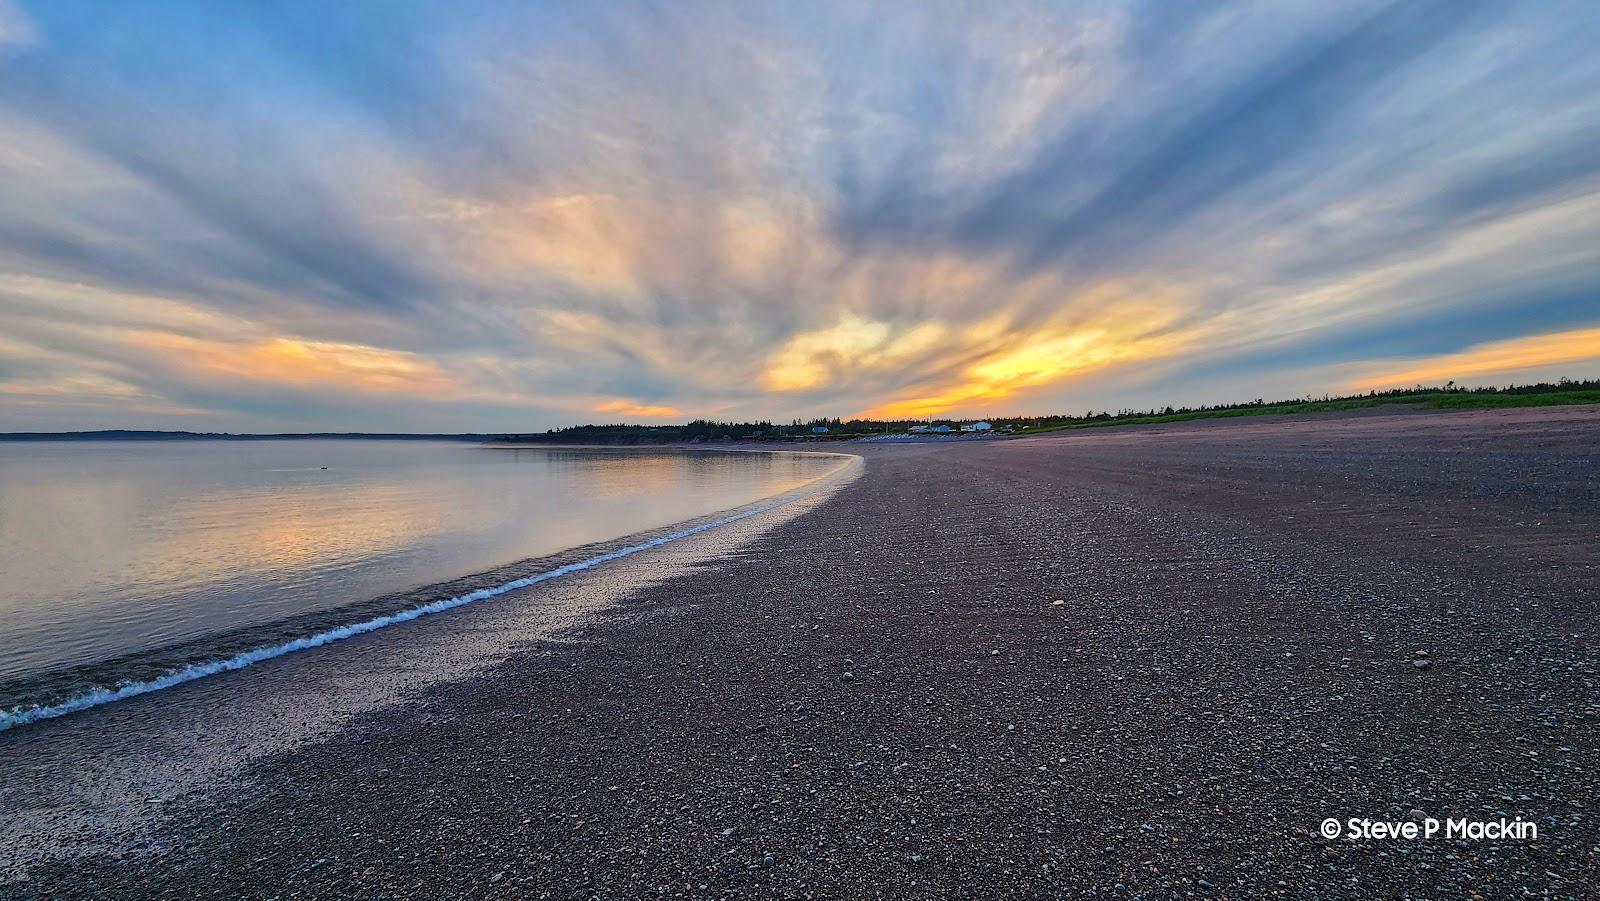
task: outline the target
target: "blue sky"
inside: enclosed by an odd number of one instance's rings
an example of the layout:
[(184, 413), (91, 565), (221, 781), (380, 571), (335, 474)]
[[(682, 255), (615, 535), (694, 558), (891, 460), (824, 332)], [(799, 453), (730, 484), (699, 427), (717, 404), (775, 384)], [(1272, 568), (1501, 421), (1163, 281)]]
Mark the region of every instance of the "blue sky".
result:
[(999, 415), (1320, 394), (1450, 379), (1471, 383), (1600, 375), (1600, 13), (1590, 2), (1224, 3), (873, 4), (179, 3), (0, 2), (0, 430), (84, 428), (522, 430), (579, 422), (877, 414)]

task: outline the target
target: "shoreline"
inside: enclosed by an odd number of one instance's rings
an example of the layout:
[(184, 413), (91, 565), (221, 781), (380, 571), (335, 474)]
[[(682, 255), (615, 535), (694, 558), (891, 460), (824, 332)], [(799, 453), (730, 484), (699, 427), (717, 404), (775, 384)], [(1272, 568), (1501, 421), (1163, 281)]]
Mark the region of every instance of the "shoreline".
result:
[[(0, 681), (0, 733), (251, 665), (513, 592), (737, 521), (794, 501), (835, 477), (859, 458), (849, 454), (808, 452), (814, 455), (840, 457), (841, 465), (796, 486), (749, 503), (548, 554), (510, 561), (488, 569), (326, 609), (314, 610), (268, 622), (248, 624), (196, 639), (159, 646), (97, 661)], [(808, 453), (775, 449), (754, 452)]]
[[(1591, 631), (1600, 589), (1596, 411), (1570, 408), (1091, 431), (999, 442), (854, 447), (866, 461), (850, 485), (718, 552), (674, 565), (635, 557), (604, 615), (575, 618), (559, 640), (507, 646), (395, 703), (368, 706), (295, 744), (254, 757), (236, 779), (198, 779), (192, 793), (163, 799), (144, 851), (133, 845), (37, 861), (11, 895), (303, 893), (734, 896), (1054, 895), (1116, 890), (1156, 896), (1366, 891), (1387, 894), (1537, 893), (1574, 898), (1600, 874), (1600, 830), (1584, 800), (1597, 795), (1591, 691), (1599, 662)], [(262, 666), (252, 680), (335, 665), (383, 680), (406, 672), (390, 654), (425, 660), (442, 624), (459, 624), (449, 642), (507, 640), (506, 603)], [(1539, 841), (1325, 841), (1315, 833), (1323, 817), (1404, 821), (1415, 809), (1436, 817), (1522, 818), (1539, 824)], [(73, 787), (59, 758), (0, 781), (0, 799)], [(140, 700), (96, 712), (137, 729)], [(580, 600), (595, 590), (587, 578), (550, 583)], [(0, 762), (18, 761), (14, 734), (0, 734)], [(321, 697), (322, 685), (304, 684), (281, 701)], [(212, 682), (212, 700), (239, 694), (222, 676)]]
[(173, 802), (237, 790), (246, 769), (261, 759), (333, 735), (357, 718), (390, 706), (420, 703), (428, 687), (497, 665), (513, 654), (541, 654), (564, 641), (561, 635), (603, 615), (641, 585), (734, 552), (761, 532), (802, 513), (861, 475), (861, 458), (843, 454), (843, 464), (803, 485), (753, 503), (542, 558), (534, 558), (444, 585), (470, 585), (485, 579), (499, 580), (524, 568), (637, 546), (668, 534), (687, 533), (565, 576), (532, 583), (483, 603), (459, 607), (447, 615), (414, 619), (401, 628), (374, 631), (153, 692), (0, 731), (0, 805), (10, 817), (0, 824), (0, 898), (9, 882), (40, 863), (162, 846), (159, 832)]

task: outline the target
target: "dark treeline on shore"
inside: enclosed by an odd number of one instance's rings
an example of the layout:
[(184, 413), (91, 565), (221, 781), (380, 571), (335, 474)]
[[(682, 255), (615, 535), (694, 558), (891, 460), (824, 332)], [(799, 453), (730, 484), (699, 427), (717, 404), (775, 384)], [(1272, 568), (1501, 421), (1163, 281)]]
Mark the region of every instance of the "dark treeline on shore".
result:
[[(105, 441), (282, 440), (323, 439), (496, 441), (525, 443), (625, 445), (784, 440), (827, 441), (910, 433), (914, 430), (956, 433), (974, 420), (953, 418), (892, 419), (820, 418), (777, 424), (769, 420), (742, 422), (699, 419), (680, 425), (584, 424), (538, 433), (502, 434), (468, 433), (379, 433), (333, 432), (263, 434), (122, 429), (67, 432), (0, 432), (0, 441)], [(1437, 387), (1416, 387), (1344, 396), (1305, 397), (1274, 401), (1257, 400), (1231, 404), (1096, 411), (1074, 414), (1005, 416), (983, 420), (988, 432), (1022, 434), (1122, 424), (1153, 423), (1262, 414), (1280, 414), (1345, 410), (1391, 404), (1407, 404), (1446, 409), (1600, 403), (1600, 379), (1560, 381), (1498, 387), (1463, 388), (1451, 383)]]
[[(1204, 418), (1345, 410), (1391, 404), (1414, 404), (1437, 408), (1468, 408), (1600, 402), (1600, 379), (1560, 381), (1498, 387), (1423, 386), (1342, 396), (1304, 397), (1273, 401), (1258, 399), (1242, 403), (1086, 412), (1080, 415), (1066, 414), (996, 417), (984, 421), (994, 433), (1024, 434), (1107, 425), (1170, 422)], [(746, 422), (699, 419), (680, 425), (584, 424), (538, 433), (499, 436), (504, 441), (568, 444), (658, 444), (687, 442), (789, 440), (840, 440), (909, 433), (915, 428), (944, 426), (954, 434), (974, 420), (946, 418), (910, 419), (858, 419), (820, 418), (779, 425), (767, 420)]]

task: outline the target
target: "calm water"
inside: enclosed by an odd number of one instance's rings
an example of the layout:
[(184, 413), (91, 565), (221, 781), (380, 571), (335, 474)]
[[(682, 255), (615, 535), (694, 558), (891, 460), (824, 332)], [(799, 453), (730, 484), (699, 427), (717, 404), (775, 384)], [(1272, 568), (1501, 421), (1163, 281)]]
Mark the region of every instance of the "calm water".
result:
[(98, 661), (481, 572), (499, 565), (654, 528), (744, 504), (799, 486), (839, 465), (836, 457), (792, 454), (496, 448), (443, 442), (300, 441), (0, 443), (0, 681)]

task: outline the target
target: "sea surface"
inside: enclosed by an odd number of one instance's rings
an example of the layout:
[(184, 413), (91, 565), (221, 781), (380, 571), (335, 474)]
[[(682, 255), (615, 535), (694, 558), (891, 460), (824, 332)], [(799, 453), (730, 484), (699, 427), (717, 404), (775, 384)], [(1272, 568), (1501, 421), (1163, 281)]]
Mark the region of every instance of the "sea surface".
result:
[(59, 671), (93, 672), (95, 665), (322, 611), (336, 624), (340, 608), (489, 571), (513, 562), (660, 528), (794, 490), (839, 466), (838, 456), (794, 453), (526, 448), (433, 441), (329, 440), (0, 442), (0, 686), (36, 682)]

